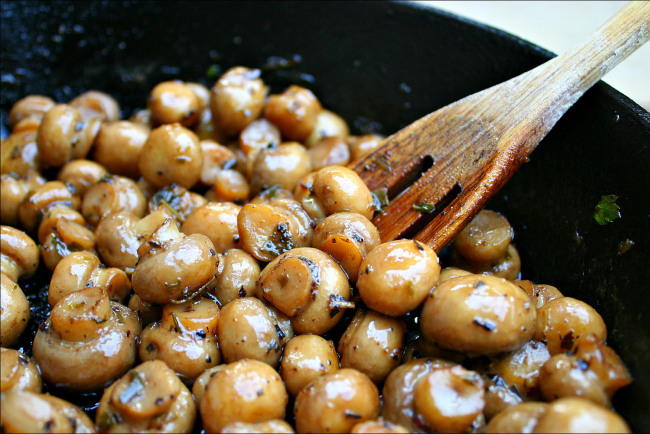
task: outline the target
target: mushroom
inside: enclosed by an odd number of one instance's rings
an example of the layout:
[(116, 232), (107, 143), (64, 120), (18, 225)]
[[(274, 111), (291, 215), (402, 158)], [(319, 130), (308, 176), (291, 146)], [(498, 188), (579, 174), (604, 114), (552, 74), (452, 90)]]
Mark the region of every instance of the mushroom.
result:
[(255, 204), (250, 203), (243, 206), (237, 217), (238, 231), (241, 238), (241, 245), (244, 250), (260, 261), (271, 261), (279, 255), (294, 248), (311, 246), (313, 231), (310, 218), (296, 201), (289, 199), (273, 199), (267, 203)]
[(120, 108), (118, 102), (111, 96), (103, 92), (96, 90), (89, 90), (70, 100), (69, 105), (77, 109), (85, 123), (93, 119), (98, 119), (104, 122), (117, 121), (120, 117)]
[(200, 412), (206, 432), (221, 432), (222, 428), (233, 422), (245, 422), (254, 423), (277, 419), (284, 419), (286, 407), (288, 402), (288, 395), (279, 374), (269, 364), (251, 359), (243, 359), (226, 365), (221, 369), (217, 370), (215, 375), (210, 378), (203, 396), (200, 401)]
[(57, 303), (52, 309), (50, 316), (39, 327), (33, 342), (33, 357), (41, 369), (43, 378), (50, 383), (62, 387), (79, 391), (94, 391), (99, 390), (111, 381), (121, 375), (132, 366), (136, 358), (136, 340), (141, 328), (136, 314), (127, 307), (110, 301), (105, 289), (92, 287), (71, 293)]
[(90, 150), (101, 124), (101, 120), (96, 118), (85, 121), (80, 113), (75, 107), (65, 104), (57, 104), (45, 114), (38, 129), (37, 142), (41, 165), (45, 168), (52, 167), (60, 168), (70, 160), (85, 158)]
[(19, 206), (33, 189), (46, 183), (46, 179), (36, 172), (31, 172), (22, 177), (11, 174), (4, 174), (0, 175), (0, 222), (4, 225), (10, 225), (18, 228), (20, 222), (18, 212)]
[(179, 302), (191, 298), (201, 291), (208, 288), (217, 275), (218, 257), (211, 241), (205, 235), (199, 234), (185, 235), (181, 233), (172, 219), (167, 219), (151, 235), (147, 237), (138, 249), (139, 260), (132, 275), (132, 288), (142, 301), (162, 305), (172, 302)]
[(276, 369), (279, 365), (286, 341), (293, 337), (294, 333), (291, 327), (283, 329), (280, 324), (287, 319), (283, 314), (277, 311), (258, 298), (252, 297), (234, 299), (223, 307), (218, 325), (219, 344), (225, 363), (231, 363), (241, 359), (252, 359), (264, 362)]
[(0, 363), (1, 367), (0, 372), (0, 391), (3, 393), (16, 390), (21, 390), (40, 393), (42, 388), (42, 381), (39, 369), (32, 359), (17, 350), (8, 348), (0, 348)]
[(219, 306), (212, 300), (208, 298), (199, 298), (181, 303), (171, 303), (163, 306), (161, 320), (150, 324), (141, 332), (138, 353), (141, 361), (162, 360), (170, 368), (184, 379), (193, 380), (206, 370), (222, 362), (217, 340), (217, 329), (221, 316)]
[(290, 395), (295, 396), (308, 384), (313, 380), (321, 376), (338, 370), (340, 365), (338, 356), (333, 342), (318, 335), (310, 334), (304, 334), (291, 338), (286, 344), (281, 361), (280, 372)]
[(291, 319), (291, 323), (296, 334), (312, 333), (323, 334), (332, 329), (341, 319), (345, 309), (354, 308), (354, 304), (350, 299), (350, 286), (345, 274), (339, 265), (329, 255), (315, 248), (305, 247), (291, 249), (271, 261), (262, 271), (258, 280), (258, 288), (266, 300)]
[(216, 82), (210, 91), (210, 107), (213, 121), (216, 129), (229, 136), (234, 136), (242, 130), (249, 124), (260, 116), (269, 90), (261, 78), (261, 71), (257, 69), (252, 69), (241, 66), (237, 66), (227, 70)]
[(294, 405), (295, 424), (297, 432), (349, 432), (354, 425), (378, 417), (380, 412), (380, 401), (378, 389), (372, 381), (364, 374), (354, 369), (346, 368), (321, 376), (312, 381), (300, 391), (296, 397)]
[(85, 192), (81, 206), (81, 212), (89, 225), (96, 228), (101, 219), (112, 213), (123, 212), (128, 212), (133, 214), (140, 218), (145, 216), (146, 210), (146, 199), (135, 181), (126, 177), (112, 175), (108, 175), (92, 186)]
[(97, 409), (95, 421), (101, 433), (139, 432), (162, 433), (170, 432), (181, 433), (192, 433), (196, 416), (196, 406), (189, 390), (169, 367), (163, 361), (155, 360), (142, 363), (132, 369), (105, 389)]
[(122, 303), (131, 290), (131, 283), (125, 272), (117, 268), (106, 268), (95, 254), (83, 251), (81, 252), (74, 252), (62, 259), (53, 271), (48, 291), (48, 303), (53, 307), (62, 299), (74, 292), (90, 287), (100, 287), (105, 290), (110, 300)]
[(43, 394), (21, 390), (2, 393), (0, 399), (2, 410), (0, 414), (0, 420), (3, 432), (10, 433), (95, 433), (96, 429), (92, 421), (80, 408), (65, 400), (48, 394)]

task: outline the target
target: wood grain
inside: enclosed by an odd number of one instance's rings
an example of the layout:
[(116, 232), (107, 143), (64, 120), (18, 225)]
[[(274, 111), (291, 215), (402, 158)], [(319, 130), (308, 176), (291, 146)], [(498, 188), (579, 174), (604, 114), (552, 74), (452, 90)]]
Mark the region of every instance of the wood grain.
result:
[[(597, 81), (650, 38), (650, 2), (637, 1), (628, 3), (578, 47), (510, 80), (467, 97), (440, 109), (414, 122), (386, 139), (378, 150), (348, 165), (360, 175), (372, 191), (387, 188), (391, 201), (382, 213), (377, 213), (372, 222), (378, 227), (383, 242), (406, 237), (420, 240), (439, 252), (505, 184), (565, 112)], [(429, 214), (417, 210), (412, 207), (422, 203), (436, 205), (436, 212)]]

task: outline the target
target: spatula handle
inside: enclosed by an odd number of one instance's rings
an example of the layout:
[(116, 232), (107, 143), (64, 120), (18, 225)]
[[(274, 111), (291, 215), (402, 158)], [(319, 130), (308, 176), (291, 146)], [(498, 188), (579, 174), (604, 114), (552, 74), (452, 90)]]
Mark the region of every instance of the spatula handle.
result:
[(565, 63), (582, 76), (579, 82), (579, 87), (587, 89), (638, 48), (650, 39), (650, 1), (632, 1), (623, 6), (620, 10), (601, 26), (582, 44), (557, 58), (558, 62)]
[(587, 40), (565, 53), (540, 66), (540, 77), (553, 88), (547, 90), (548, 96), (557, 98), (557, 104), (552, 112), (547, 113), (546, 119), (553, 125), (570, 106), (592, 86), (606, 74), (638, 48), (650, 39), (650, 1), (631, 1), (624, 6), (614, 15), (589, 36)]

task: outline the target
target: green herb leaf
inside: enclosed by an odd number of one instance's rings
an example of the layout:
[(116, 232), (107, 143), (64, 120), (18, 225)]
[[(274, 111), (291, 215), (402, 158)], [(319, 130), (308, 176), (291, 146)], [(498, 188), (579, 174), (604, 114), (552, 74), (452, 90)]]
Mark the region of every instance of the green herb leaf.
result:
[(598, 224), (603, 225), (610, 223), (614, 220), (621, 217), (619, 206), (615, 203), (619, 196), (613, 195), (605, 195), (601, 197), (600, 202), (596, 205), (594, 213), (594, 218)]
[(375, 208), (378, 212), (385, 213), (384, 208), (389, 205), (389, 201), (387, 192), (387, 188), (380, 188), (372, 193), (373, 200)]
[(221, 72), (221, 68), (217, 64), (213, 64), (208, 67), (208, 68), (206, 72), (206, 78), (209, 79), (213, 80), (218, 78)]
[(416, 204), (418, 205), (413, 205), (413, 209), (429, 214), (433, 212), (435, 209), (435, 205), (422, 202), (424, 203)]
[(184, 222), (184, 219), (180, 213), (170, 204), (164, 199), (160, 199), (160, 204), (166, 207), (180, 223)]

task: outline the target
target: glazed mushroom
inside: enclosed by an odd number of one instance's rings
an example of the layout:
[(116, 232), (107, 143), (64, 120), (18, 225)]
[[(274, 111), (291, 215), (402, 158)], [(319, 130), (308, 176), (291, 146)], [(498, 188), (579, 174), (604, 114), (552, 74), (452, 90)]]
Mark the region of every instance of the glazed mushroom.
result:
[(190, 213), (182, 224), (180, 230), (187, 235), (198, 233), (207, 236), (212, 242), (215, 249), (218, 253), (222, 253), (227, 250), (240, 247), (240, 238), (238, 228), (238, 215), (242, 207), (230, 202), (217, 203), (213, 202), (208, 203), (195, 209)]
[(39, 263), (38, 248), (32, 239), (23, 232), (10, 226), (2, 226), (1, 228), (0, 245), (0, 255), (2, 267), (1, 280), (1, 287), (2, 295), (0, 299), (1, 303), (0, 318), (0, 345), (6, 347), (14, 345), (26, 327), (30, 318), (30, 305), (22, 289), (16, 282), (23, 277), (28, 277), (35, 273)]
[(62, 259), (53, 271), (48, 290), (48, 303), (53, 307), (62, 299), (74, 292), (90, 287), (100, 287), (105, 290), (110, 300), (122, 303), (131, 291), (131, 283), (125, 272), (117, 268), (106, 268), (95, 254), (88, 252), (74, 252)]
[(526, 343), (518, 350), (496, 357), (490, 364), (488, 371), (491, 376), (495, 375), (502, 379), (508, 387), (522, 397), (531, 398), (529, 399), (539, 398), (540, 393), (539, 388), (541, 383), (540, 378), (540, 369), (551, 357), (545, 344), (533, 340)]
[(132, 273), (138, 261), (138, 250), (143, 240), (154, 232), (166, 220), (174, 217), (171, 211), (166, 206), (148, 214), (141, 219), (130, 213), (112, 213), (101, 219), (95, 231), (97, 252), (105, 264), (110, 267), (115, 267), (127, 272)]
[(209, 186), (213, 184), (219, 172), (226, 169), (230, 169), (236, 166), (237, 162), (237, 158), (234, 152), (229, 148), (213, 140), (200, 140), (199, 144), (201, 148), (203, 156), (203, 163), (201, 171), (201, 175), (199, 180), (201, 184)]
[(313, 380), (323, 375), (337, 371), (339, 368), (339, 358), (335, 348), (333, 342), (318, 335), (310, 334), (306, 334), (293, 337), (287, 342), (282, 356), (280, 372), (290, 395), (295, 396), (308, 384)]
[(277, 145), (273, 145), (260, 149), (255, 155), (251, 168), (251, 179), (250, 186), (252, 194), (256, 194), (271, 186), (278, 185), (288, 190), (293, 190), (299, 180), (311, 171), (311, 163), (309, 155), (305, 147), (300, 142), (282, 142)]
[(314, 235), (312, 246), (326, 252), (336, 260), (344, 270), (352, 283), (356, 283), (361, 263), (371, 250), (380, 244), (380, 238), (377, 230), (370, 220), (360, 214), (341, 212), (329, 216), (319, 222), (314, 229)]
[(264, 298), (289, 318), (296, 334), (312, 333), (323, 334), (333, 328), (341, 319), (345, 309), (354, 308), (354, 304), (350, 299), (350, 286), (345, 274), (338, 264), (327, 254), (315, 248), (295, 248), (284, 253), (269, 263), (262, 271), (258, 280), (258, 286)]
[(244, 359), (229, 364), (219, 370), (210, 379), (200, 403), (200, 412), (206, 432), (218, 433), (228, 424), (234, 422), (243, 422), (256, 423), (276, 419), (284, 419), (288, 396), (280, 375), (266, 363), (255, 360)]
[(147, 106), (151, 114), (151, 119), (154, 125), (177, 123), (189, 128), (197, 122), (202, 104), (193, 89), (180, 80), (172, 80), (159, 83), (151, 90), (147, 102)]
[(1, 167), (0, 172), (3, 174), (13, 174), (19, 176), (24, 176), (31, 172), (40, 170), (40, 159), (36, 142), (37, 131), (33, 129), (27, 129), (12, 133), (2, 142), (1, 153)]
[(249, 124), (260, 116), (269, 90), (261, 78), (261, 70), (237, 66), (226, 71), (217, 81), (210, 91), (210, 107), (213, 121), (216, 129), (229, 136), (236, 135)]
[(217, 372), (221, 370), (228, 365), (223, 363), (207, 369), (196, 378), (192, 386), (192, 393), (194, 397), (194, 400), (197, 406), (200, 406), (200, 403), (205, 393), (208, 384), (211, 378), (215, 376)]
[(249, 433), (253, 434), (258, 433), (293, 433), (295, 432), (291, 426), (286, 421), (279, 419), (274, 419), (256, 423), (238, 422), (232, 422), (222, 428), (221, 433)]
[(221, 363), (221, 356), (217, 341), (217, 329), (221, 317), (219, 307), (213, 300), (206, 298), (199, 298), (181, 303), (174, 303), (163, 306), (161, 320), (148, 325), (141, 333), (139, 347), (139, 356), (141, 361), (162, 360), (183, 379), (193, 380), (206, 370)]
[(402, 433), (410, 433), (404, 426), (386, 421), (382, 418), (379, 418), (359, 423), (353, 426), (349, 433), (363, 434), (368, 433), (368, 434), (375, 433), (379, 434)]
[(404, 347), (404, 339), (406, 331), (406, 325), (403, 320), (386, 316), (372, 311), (359, 309), (343, 334), (338, 344), (338, 352), (341, 357), (341, 368), (353, 368), (365, 374), (376, 384), (382, 384), (391, 371), (399, 365)]
[(18, 227), (20, 223), (18, 213), (19, 205), (23, 202), (30, 192), (39, 186), (45, 184), (46, 180), (36, 172), (31, 172), (23, 177), (19, 177), (11, 174), (4, 174), (0, 175), (0, 224)]
[(494, 354), (517, 350), (534, 336), (536, 324), (536, 311), (526, 293), (519, 287), (504, 279), (489, 275), (469, 275), (451, 279), (435, 287), (425, 301), (420, 318), (420, 324), (423, 336), (427, 340), (437, 342), (441, 347), (452, 350), (477, 354)]
[(201, 234), (194, 234), (187, 236), (181, 233), (172, 219), (167, 219), (151, 235), (146, 238), (138, 250), (139, 261), (136, 266), (131, 279), (133, 289), (143, 302), (163, 305), (172, 302), (180, 302), (193, 297), (214, 280), (217, 274), (218, 256), (211, 241), (205, 236)]
[(426, 432), (469, 432), (476, 431), (484, 425), (483, 410), (485, 406), (485, 400), (484, 383), (481, 376), (477, 372), (466, 369), (460, 365), (456, 365), (449, 367), (442, 367), (425, 374), (415, 385), (413, 391), (414, 395), (413, 399), (415, 413), (414, 422)]
[(30, 304), (20, 286), (3, 272), (0, 275), (1, 280), (0, 315), (0, 345), (4, 347), (12, 346), (16, 343), (26, 327), (30, 318)]
[(382, 414), (386, 421), (402, 425), (407, 428), (410, 432), (420, 432), (423, 430), (416, 419), (415, 402), (414, 390), (422, 379), (428, 374), (437, 369), (454, 367), (456, 363), (442, 359), (415, 359), (401, 365), (392, 371), (387, 378), (382, 389), (383, 405)]
[(275, 125), (266, 119), (262, 118), (253, 121), (244, 128), (239, 135), (238, 140), (239, 147), (246, 158), (247, 166), (246, 174), (250, 179), (253, 174), (253, 163), (258, 152), (262, 149), (270, 147), (274, 147), (280, 144), (282, 140), (280, 131)]
[(55, 204), (45, 210), (40, 224), (38, 230), (38, 238), (41, 244), (41, 254), (43, 262), (49, 270), (53, 271), (62, 260), (74, 252), (81, 251), (85, 251), (95, 254), (96, 239), (94, 233), (86, 227), (84, 218), (79, 212), (61, 204)]
[(472, 219), (464, 229), (454, 238), (453, 247), (462, 257), (473, 263), (480, 263), (493, 262), (500, 258), (505, 254), (507, 249), (514, 237), (514, 232), (512, 227), (508, 221), (502, 214), (489, 210), (482, 210), (475, 216)]
[(222, 316), (218, 324), (219, 345), (226, 363), (230, 363), (243, 359), (252, 359), (262, 361), (276, 369), (279, 365), (286, 341), (294, 337), (292, 328), (283, 330), (280, 326), (280, 322), (285, 319), (283, 314), (274, 310), (261, 300), (254, 297), (236, 298), (224, 306), (221, 312)]
[(135, 179), (140, 176), (140, 171), (138, 166), (139, 156), (149, 134), (149, 129), (143, 125), (128, 121), (114, 121), (102, 123), (94, 143), (93, 152), (93, 156), (95, 161), (104, 167), (112, 174), (129, 177)]
[(551, 355), (555, 355), (564, 352), (572, 351), (579, 342), (586, 336), (593, 333), (601, 342), (606, 342), (607, 336), (607, 328), (601, 316), (595, 309), (584, 302), (571, 297), (561, 297), (550, 301), (537, 310), (537, 325), (535, 335), (535, 339), (546, 343)]
[(89, 90), (79, 95), (69, 102), (69, 105), (77, 109), (81, 115), (82, 119), (87, 122), (93, 119), (98, 119), (104, 122), (117, 121), (120, 117), (120, 110), (119, 103), (111, 96), (104, 92), (96, 90)]
[(345, 368), (316, 378), (301, 390), (296, 397), (294, 405), (295, 424), (297, 432), (349, 432), (354, 425), (369, 420), (378, 418), (380, 410), (380, 402), (378, 389), (375, 385), (365, 374), (353, 369)]
[(0, 254), (2, 273), (6, 275), (9, 279), (15, 282), (22, 278), (32, 276), (36, 271), (39, 264), (39, 254), (37, 245), (25, 232), (10, 226), (2, 225), (0, 228)]
[(307, 139), (311, 134), (317, 124), (318, 115), (322, 108), (321, 103), (309, 89), (296, 85), (291, 85), (282, 92), (284, 93), (270, 95), (264, 108), (263, 115), (266, 119), (275, 124), (281, 132), (283, 137), (289, 140), (295, 140), (302, 141)]
[(345, 211), (357, 213), (362, 215), (368, 219), (372, 219), (375, 209), (375, 207), (372, 195), (368, 188), (358, 175), (352, 170), (342, 166), (328, 166), (319, 170), (314, 173), (313, 182), (309, 191), (311, 200), (318, 202), (327, 215), (333, 214), (337, 212)]
[(379, 147), (383, 143), (384, 137), (377, 134), (366, 134), (359, 136), (349, 136), (347, 141), (350, 149), (352, 160), (356, 160), (370, 153)]
[(38, 129), (37, 142), (41, 165), (45, 167), (61, 167), (70, 160), (85, 158), (90, 150), (101, 124), (101, 120), (94, 118), (84, 122), (81, 114), (75, 107), (65, 104), (57, 104), (45, 114)]
[(475, 274), (489, 274), (509, 280), (515, 280), (520, 278), (521, 260), (517, 249), (511, 244), (507, 246), (505, 254), (493, 262), (482, 262), (476, 263), (470, 262), (459, 256), (456, 252), (452, 252), (450, 263), (457, 267), (467, 270)]
[(42, 388), (42, 381), (39, 369), (32, 359), (17, 350), (8, 348), (0, 348), (0, 363), (1, 367), (0, 371), (0, 392), (4, 393), (10, 391), (21, 390), (40, 393)]
[(31, 118), (35, 118), (40, 122), (45, 115), (56, 103), (49, 97), (41, 95), (29, 95), (15, 102), (9, 113), (9, 117), (10, 125), (13, 131), (21, 121)]
[(290, 199), (274, 199), (267, 203), (255, 204), (250, 203), (243, 206), (237, 217), (238, 231), (241, 241), (241, 248), (258, 260), (267, 262), (272, 260), (281, 254), (294, 248), (306, 247), (311, 244), (313, 237), (313, 231), (310, 218), (297, 202)]
[(80, 204), (80, 200), (62, 181), (49, 181), (35, 188), (28, 194), (18, 208), (18, 215), (20, 222), (25, 230), (30, 233), (36, 229), (43, 215), (48, 207), (59, 204), (75, 210), (79, 210)]
[(485, 382), (485, 406), (483, 412), (486, 420), (488, 421), (496, 415), (512, 407), (520, 404), (525, 401), (515, 388), (511, 388), (501, 377), (495, 376), (490, 376), (484, 371), (482, 375)]
[(224, 252), (219, 261), (217, 278), (212, 293), (219, 300), (222, 306), (238, 298), (247, 297), (252, 297), (263, 298), (262, 294), (259, 294), (257, 290), (257, 283), (261, 270), (259, 264), (251, 255), (240, 249), (229, 249)]
[(325, 137), (311, 147), (308, 151), (311, 163), (312, 169), (317, 170), (329, 166), (335, 165), (342, 166), (347, 165), (350, 161), (350, 153), (348, 145), (345, 139), (341, 137)]
[(549, 404), (544, 402), (522, 402), (520, 404), (507, 408), (492, 418), (486, 426), (484, 432), (487, 433), (532, 433), (540, 417), (547, 411)]
[(103, 394), (97, 409), (95, 421), (100, 432), (107, 433), (134, 432), (167, 433), (165, 432), (186, 433), (192, 432), (196, 416), (196, 406), (189, 390), (176, 375), (164, 362), (158, 360), (145, 362), (130, 370), (106, 389)]
[(47, 394), (36, 393), (29, 391), (11, 391), (0, 395), (2, 410), (0, 418), (3, 433), (95, 433), (96, 429), (93, 423), (85, 413), (78, 407), (60, 398)]
[(608, 409), (583, 398), (575, 397), (565, 397), (552, 402), (538, 420), (533, 431), (535, 433), (583, 433), (587, 432), (610, 433), (628, 433), (632, 431), (621, 416)]
[(110, 301), (105, 290), (101, 288), (88, 288), (71, 293), (59, 301), (52, 309), (50, 316), (39, 327), (33, 342), (33, 357), (41, 369), (43, 378), (51, 384), (78, 391), (98, 391), (109, 382), (121, 375), (132, 366), (136, 358), (136, 340), (141, 328), (136, 314), (127, 307)]
[(177, 184), (173, 183), (165, 186), (152, 194), (147, 203), (147, 210), (151, 213), (161, 208), (167, 208), (171, 213), (179, 224), (183, 224), (190, 214), (191, 214), (197, 209), (207, 204), (207, 199), (197, 193), (191, 191)]
[(172, 183), (176, 183), (188, 189), (195, 185), (200, 178), (203, 161), (203, 157), (198, 137), (190, 130), (177, 123), (173, 123), (160, 126), (151, 131), (139, 155), (138, 166), (141, 174), (151, 184), (160, 188)]
[(540, 369), (539, 382), (542, 396), (548, 401), (569, 396), (574, 396), (586, 398), (605, 407), (612, 407), (612, 396), (621, 388), (631, 383), (632, 379), (625, 365), (613, 349), (603, 344), (596, 335), (590, 334), (581, 339), (573, 353), (558, 353), (546, 361)]
[(425, 299), (438, 280), (440, 267), (436, 253), (429, 247), (417, 241), (402, 239), (381, 244), (370, 251), (360, 264), (358, 273), (357, 286), (359, 294), (368, 307), (383, 314), (396, 317), (403, 315), (419, 306)]
[(126, 177), (112, 175), (108, 175), (92, 186), (85, 192), (81, 206), (81, 212), (89, 225), (96, 228), (101, 219), (112, 213), (125, 212), (129, 212), (141, 218), (146, 214), (146, 199), (135, 181)]
[(321, 109), (318, 113), (316, 120), (316, 123), (310, 135), (304, 141), (306, 147), (310, 148), (321, 140), (328, 137), (338, 137), (347, 140), (349, 133), (349, 127), (346, 121), (339, 115), (327, 109)]
[(76, 194), (82, 198), (88, 188), (96, 183), (108, 174), (107, 168), (96, 162), (84, 159), (78, 159), (67, 163), (58, 171), (57, 179), (71, 186)]

